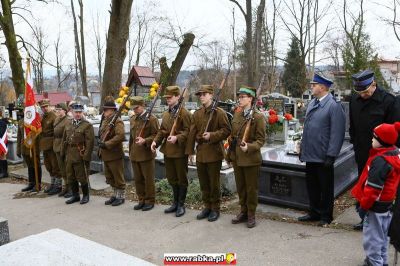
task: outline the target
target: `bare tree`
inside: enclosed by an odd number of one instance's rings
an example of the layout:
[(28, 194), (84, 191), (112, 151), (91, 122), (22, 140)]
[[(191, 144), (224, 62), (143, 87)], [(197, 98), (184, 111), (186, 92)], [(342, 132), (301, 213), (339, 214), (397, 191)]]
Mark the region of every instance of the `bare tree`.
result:
[(31, 57), (33, 70), (34, 74), (34, 82), (38, 93), (42, 93), (44, 90), (44, 78), (43, 67), (45, 62), (45, 58), (46, 50), (48, 49), (49, 45), (45, 43), (45, 36), (43, 30), (40, 26), (36, 26), (33, 31), (34, 45), (30, 46), (35, 49), (31, 49), (30, 53)]
[(95, 41), (96, 59), (96, 63), (98, 71), (99, 88), (101, 89), (102, 87), (102, 72), (103, 68), (104, 52), (104, 44), (101, 37), (102, 35), (100, 32), (99, 19), (99, 15), (97, 12), (96, 22), (92, 19), (94, 35), (95, 37)]
[(121, 84), (122, 71), (123, 65), (126, 55), (126, 45), (129, 35), (130, 14), (133, 0), (112, 0), (110, 16), (110, 22), (108, 30), (105, 60), (102, 92), (102, 100), (101, 104), (103, 104), (105, 97), (109, 95), (115, 95), (117, 92)]
[(147, 52), (149, 60), (149, 64), (151, 67), (152, 72), (154, 72), (157, 62), (158, 59), (159, 61), (159, 54), (161, 49), (163, 45), (162, 43), (163, 39), (162, 38), (157, 31), (153, 30), (150, 36), (150, 40), (149, 43), (150, 47), (148, 51)]
[(232, 38), (233, 46), (232, 62), (233, 70), (233, 98), (236, 103), (237, 98), (236, 100), (237, 79), (236, 63), (237, 49), (237, 43), (235, 31), (236, 27), (235, 10), (233, 7), (232, 12), (232, 19), (233, 19), (231, 27)]
[(262, 51), (262, 40), (264, 20), (265, 8), (265, 0), (261, 0), (256, 12), (256, 19), (254, 33), (254, 65), (255, 63), (254, 70), (254, 78), (257, 83), (260, 78), (261, 66), (262, 55), (261, 57)]

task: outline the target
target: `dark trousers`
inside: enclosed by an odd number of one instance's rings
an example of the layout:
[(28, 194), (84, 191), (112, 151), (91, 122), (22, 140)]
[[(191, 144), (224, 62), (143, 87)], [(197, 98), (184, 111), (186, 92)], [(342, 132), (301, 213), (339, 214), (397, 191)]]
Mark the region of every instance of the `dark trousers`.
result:
[(306, 162), (306, 179), (307, 189), (309, 197), (310, 207), (310, 215), (319, 218), (330, 223), (333, 219), (334, 193), (334, 174), (333, 167), (326, 167), (321, 163), (310, 163)]
[(198, 176), (199, 178), (200, 186), (202, 193), (202, 197), (205, 208), (212, 209), (216, 211), (220, 210), (221, 193), (220, 186), (220, 170), (222, 165), (222, 161), (213, 162), (209, 163), (202, 163), (197, 161), (196, 163)]

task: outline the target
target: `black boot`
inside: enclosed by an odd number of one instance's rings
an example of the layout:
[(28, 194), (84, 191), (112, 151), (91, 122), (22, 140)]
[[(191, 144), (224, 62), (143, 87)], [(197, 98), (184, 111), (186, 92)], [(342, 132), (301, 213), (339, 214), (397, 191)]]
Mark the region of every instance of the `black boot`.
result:
[(187, 191), (187, 187), (183, 186), (180, 186), (179, 189), (179, 195), (178, 206), (176, 212), (176, 217), (180, 217), (184, 215), (185, 213), (185, 205), (184, 207)]
[(69, 191), (69, 185), (67, 184), (66, 183), (64, 179), (64, 186), (61, 191), (58, 195), (60, 197), (62, 197), (66, 195)]
[(164, 213), (171, 213), (176, 212), (178, 204), (179, 191), (179, 187), (176, 185), (172, 185), (173, 195), (173, 201), (172, 205), (168, 208), (164, 210)]
[(60, 193), (62, 189), (62, 179), (60, 178), (56, 178), (55, 183), (53, 187), (48, 193), (49, 196), (54, 195)]
[(34, 167), (32, 167), (32, 170), (34, 182), (34, 186), (32, 190), (29, 192), (40, 192), (41, 188), (41, 186), (42, 172), (41, 167), (38, 167), (38, 186), (36, 186), (36, 182), (35, 171)]
[(34, 187), (35, 182), (34, 177), (34, 168), (32, 167), (28, 167), (28, 185), (20, 191), (23, 192), (31, 191)]
[(83, 195), (82, 200), (81, 199), (80, 204), (85, 204), (89, 202), (89, 185), (87, 182), (86, 184), (82, 184), (81, 187)]
[(125, 190), (123, 189), (116, 189), (116, 199), (112, 202), (112, 206), (118, 206), (124, 203), (125, 201)]
[(8, 164), (7, 160), (0, 160), (0, 178), (4, 178), (8, 177)]
[(77, 181), (73, 181), (70, 185), (70, 187), (72, 191), (72, 197), (64, 203), (69, 204), (70, 204), (81, 201), (80, 200), (79, 187), (79, 186)]
[(44, 192), (44, 193), (48, 193), (52, 190), (54, 189), (56, 179), (55, 177), (51, 177), (51, 182), (50, 186), (45, 189)]

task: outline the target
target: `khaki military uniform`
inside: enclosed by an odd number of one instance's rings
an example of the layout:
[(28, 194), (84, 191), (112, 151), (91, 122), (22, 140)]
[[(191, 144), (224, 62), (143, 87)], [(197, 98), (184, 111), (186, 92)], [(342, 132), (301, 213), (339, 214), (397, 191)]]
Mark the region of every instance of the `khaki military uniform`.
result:
[(66, 172), (67, 178), (73, 192), (79, 194), (79, 190), (78, 181), (82, 186), (88, 184), (89, 169), (94, 143), (94, 133), (93, 126), (87, 121), (82, 118), (78, 124), (74, 124), (75, 120), (69, 120), (65, 127), (62, 142), (61, 156), (66, 160)]
[(244, 115), (244, 112), (239, 112), (234, 114), (232, 122), (232, 130), (230, 138), (230, 148), (227, 155), (227, 161), (232, 162), (234, 169), (236, 185), (239, 198), (239, 203), (241, 207), (241, 212), (252, 217), (255, 213), (258, 201), (258, 184), (260, 168), (262, 161), (260, 149), (264, 144), (265, 138), (266, 122), (264, 116), (259, 113), (254, 113), (252, 121), (251, 120), (250, 130), (247, 142), (248, 150), (244, 153), (240, 147), (247, 121)]
[(42, 125), (42, 132), (40, 135), (39, 147), (42, 152), (43, 150), (44, 163), (47, 170), (52, 178), (61, 178), (61, 173), (58, 164), (55, 152), (53, 151), (54, 131), (54, 123), (56, 118), (56, 114), (52, 111), (44, 113), (41, 121)]
[(173, 115), (170, 110), (164, 112), (162, 118), (162, 122), (159, 130), (154, 140), (159, 147), (161, 145), (160, 151), (164, 154), (164, 158), (166, 171), (166, 176), (170, 184), (174, 186), (175, 185), (187, 187), (188, 186), (187, 171), (188, 171), (187, 158), (185, 151), (187, 139), (190, 130), (191, 120), (191, 114), (184, 108), (182, 108), (177, 122), (176, 132), (177, 142), (173, 144), (166, 141), (171, 131), (174, 121)]
[(188, 139), (186, 150), (186, 154), (193, 155), (194, 153), (195, 142), (197, 142), (196, 153), (196, 163), (202, 194), (203, 201), (205, 205), (205, 208), (219, 211), (220, 207), (220, 171), (224, 154), (223, 141), (229, 136), (231, 129), (226, 113), (221, 108), (217, 108), (213, 115), (209, 125), (208, 132), (210, 132), (210, 137), (209, 141), (205, 141), (202, 136), (211, 112), (211, 107), (205, 108), (204, 106), (195, 112), (193, 116), (192, 123)]
[[(112, 186), (113, 188), (125, 191), (126, 185), (124, 177), (124, 158), (123, 145), (122, 143), (125, 139), (124, 124), (122, 120), (118, 118), (115, 123), (114, 127), (112, 128), (105, 141), (106, 148), (100, 148), (100, 158), (104, 161), (106, 182)], [(103, 135), (105, 134), (109, 127), (112, 117), (104, 119), (99, 130), (99, 135), (100, 139), (103, 139)]]
[[(33, 148), (31, 149), (27, 148), (24, 143), (24, 120), (22, 119), (18, 122), (17, 141), (17, 154), (20, 158), (22, 156), (28, 168), (28, 181), (31, 183), (35, 183), (35, 174), (34, 153)], [(38, 171), (39, 185), (41, 182), (41, 175), (42, 175), (40, 159), (39, 142), (37, 138), (35, 141), (36, 156), (36, 160), (37, 164), (36, 164)]]
[(145, 110), (140, 116), (134, 115), (130, 121), (130, 129), (129, 152), (133, 170), (136, 190), (140, 203), (152, 204), (153, 205), (155, 201), (155, 181), (154, 177), (155, 163), (155, 159), (156, 154), (152, 152), (150, 148), (159, 128), (159, 124), (157, 118), (151, 114), (149, 121), (144, 129), (143, 138), (146, 140), (144, 145), (139, 145), (135, 143), (135, 141), (142, 127), (145, 122), (142, 117), (145, 117)]
[(53, 150), (56, 156), (57, 162), (65, 185), (69, 185), (68, 184), (65, 168), (65, 162), (61, 156), (62, 140), (63, 135), (65, 128), (68, 123), (70, 123), (70, 120), (68, 116), (63, 116), (65, 117), (57, 117), (54, 121), (53, 128), (54, 126), (54, 133)]

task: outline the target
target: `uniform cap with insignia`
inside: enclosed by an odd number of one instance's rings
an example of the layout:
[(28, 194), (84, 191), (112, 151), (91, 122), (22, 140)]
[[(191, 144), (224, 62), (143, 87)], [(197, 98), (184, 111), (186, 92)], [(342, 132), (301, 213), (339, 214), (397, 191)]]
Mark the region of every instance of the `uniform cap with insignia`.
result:
[(256, 96), (256, 89), (248, 86), (241, 86), (239, 90), (236, 94), (238, 95), (241, 94), (245, 94), (249, 96), (254, 97)]
[(201, 85), (199, 90), (194, 94), (197, 95), (197, 96), (202, 93), (208, 93), (213, 94), (214, 92), (214, 87), (211, 85)]
[(117, 109), (114, 98), (111, 96), (106, 96), (104, 100), (103, 110), (108, 109)]
[(68, 110), (67, 105), (64, 103), (59, 103), (57, 104), (56, 104), (55, 108), (57, 109), (61, 109), (67, 112)]
[(320, 84), (324, 85), (329, 88), (330, 88), (333, 83), (333, 81), (319, 74), (315, 73), (313, 78), (310, 82), (310, 84)]
[(84, 106), (80, 103), (74, 103), (72, 106), (72, 110), (78, 112), (82, 112), (84, 110)]
[(166, 98), (174, 96), (179, 96), (180, 94), (180, 88), (177, 86), (169, 86), (165, 88), (167, 89), (166, 90), (164, 95), (163, 98)]
[(367, 90), (374, 80), (374, 72), (370, 70), (364, 70), (352, 75), (353, 83), (355, 92), (362, 92), (366, 90)]
[(134, 96), (130, 98), (132, 109), (134, 109), (139, 106), (144, 106), (144, 98), (141, 96)]
[(39, 103), (40, 107), (45, 107), (50, 105), (50, 100), (46, 98), (41, 100), (37, 103)]

